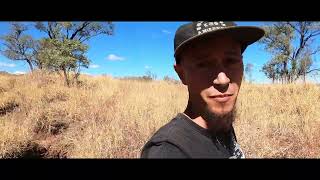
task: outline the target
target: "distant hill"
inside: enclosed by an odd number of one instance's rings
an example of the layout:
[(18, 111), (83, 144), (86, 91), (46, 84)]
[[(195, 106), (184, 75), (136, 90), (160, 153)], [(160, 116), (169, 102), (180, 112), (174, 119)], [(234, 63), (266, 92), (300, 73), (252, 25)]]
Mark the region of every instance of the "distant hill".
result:
[(0, 75), (11, 75), (11, 74), (5, 71), (0, 71)]
[(14, 76), (20, 76), (24, 74), (18, 74), (10, 73), (6, 71), (0, 71), (0, 75)]

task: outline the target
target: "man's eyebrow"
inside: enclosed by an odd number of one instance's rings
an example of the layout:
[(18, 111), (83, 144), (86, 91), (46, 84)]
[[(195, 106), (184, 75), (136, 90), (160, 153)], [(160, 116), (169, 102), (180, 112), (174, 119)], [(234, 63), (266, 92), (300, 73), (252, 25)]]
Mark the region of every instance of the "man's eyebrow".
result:
[(235, 51), (227, 51), (223, 53), (226, 55), (239, 56), (241, 57), (242, 55)]
[(204, 60), (209, 59), (207, 58), (211, 56), (208, 54), (195, 54), (190, 56), (194, 59), (200, 60)]

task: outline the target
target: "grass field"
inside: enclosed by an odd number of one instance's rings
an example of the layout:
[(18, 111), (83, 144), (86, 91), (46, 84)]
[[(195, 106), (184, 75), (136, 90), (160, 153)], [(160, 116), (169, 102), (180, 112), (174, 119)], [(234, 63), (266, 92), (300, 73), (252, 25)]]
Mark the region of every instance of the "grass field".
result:
[[(0, 75), (0, 158), (24, 157), (45, 158), (138, 158), (142, 147), (149, 137), (160, 127), (166, 123), (178, 113), (184, 110), (187, 103), (187, 90), (185, 86), (167, 81), (156, 81), (122, 80), (106, 76), (92, 77), (84, 75), (80, 77), (81, 85), (68, 88), (64, 85), (61, 77), (43, 72), (34, 73), (20, 76)], [(320, 158), (320, 87), (312, 84), (303, 85), (299, 84), (279, 85), (262, 85), (242, 84), (237, 104), (237, 118), (235, 124), (235, 128), (238, 140), (247, 157), (252, 158)]]

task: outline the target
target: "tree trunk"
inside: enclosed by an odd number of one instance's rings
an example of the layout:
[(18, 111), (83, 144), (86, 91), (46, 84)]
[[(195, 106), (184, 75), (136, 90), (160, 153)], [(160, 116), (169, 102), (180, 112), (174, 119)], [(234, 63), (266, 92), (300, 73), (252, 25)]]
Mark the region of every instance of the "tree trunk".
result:
[(303, 73), (303, 81), (305, 85), (306, 83), (306, 73)]
[(79, 84), (79, 79), (78, 79), (80, 75), (80, 68), (81, 66), (79, 61), (78, 68), (76, 68), (74, 72), (75, 72), (74, 81), (75, 81), (78, 86)]
[(39, 63), (37, 64), (39, 69), (43, 69), (43, 64), (41, 62), (37, 62)]
[(70, 84), (68, 76), (66, 69), (67, 68), (63, 68), (64, 75), (65, 79), (65, 83), (66, 83), (69, 88), (70, 86)]
[(288, 80), (288, 74), (287, 67), (287, 63), (285, 60), (283, 63), (284, 76), (284, 80), (285, 82), (283, 83), (287, 83), (288, 82), (287, 78)]
[(29, 65), (31, 72), (33, 72), (33, 66), (30, 60), (27, 60), (27, 62)]
[(79, 84), (79, 79), (80, 73), (79, 72), (75, 72), (74, 79), (74, 83), (75, 81), (78, 86)]
[(288, 84), (292, 83), (293, 81), (293, 76), (290, 74), (288, 74), (288, 81), (287, 79)]

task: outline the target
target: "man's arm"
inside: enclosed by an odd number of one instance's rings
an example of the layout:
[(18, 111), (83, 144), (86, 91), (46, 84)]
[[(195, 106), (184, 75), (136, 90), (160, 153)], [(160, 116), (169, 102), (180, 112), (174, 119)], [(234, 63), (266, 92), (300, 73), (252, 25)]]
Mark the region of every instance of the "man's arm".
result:
[(183, 152), (176, 146), (170, 143), (166, 142), (162, 142), (162, 143), (157, 145), (153, 145), (143, 150), (142, 155), (141, 153), (141, 158), (160, 158), (164, 159), (165, 158), (169, 159), (182, 158), (188, 158), (186, 154)]

